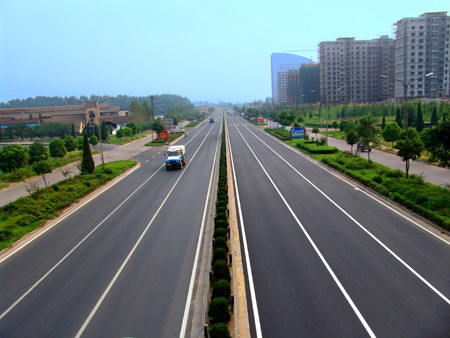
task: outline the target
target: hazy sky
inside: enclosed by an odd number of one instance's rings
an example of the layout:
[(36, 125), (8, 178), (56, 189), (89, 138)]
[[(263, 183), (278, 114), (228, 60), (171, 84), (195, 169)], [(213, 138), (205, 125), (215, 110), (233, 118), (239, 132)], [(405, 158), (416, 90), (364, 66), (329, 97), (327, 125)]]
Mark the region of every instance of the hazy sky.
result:
[(165, 93), (182, 95), (193, 101), (206, 100), (216, 102), (220, 100), (237, 103), (253, 101), (271, 96), (270, 53), (297, 50), (305, 50), (296, 54), (317, 60), (317, 45), (322, 41), (333, 41), (340, 37), (354, 37), (358, 39), (374, 39), (381, 35), (393, 36), (393, 23), (405, 17), (416, 17), (426, 12), (450, 11), (450, 0), (380, 0), (376, 1), (344, 0), (303, 1), (299, 0), (149, 0), (145, 1), (83, 0), (0, 0), (0, 102), (42, 95), (48, 96), (113, 95), (123, 94), (140, 96)]

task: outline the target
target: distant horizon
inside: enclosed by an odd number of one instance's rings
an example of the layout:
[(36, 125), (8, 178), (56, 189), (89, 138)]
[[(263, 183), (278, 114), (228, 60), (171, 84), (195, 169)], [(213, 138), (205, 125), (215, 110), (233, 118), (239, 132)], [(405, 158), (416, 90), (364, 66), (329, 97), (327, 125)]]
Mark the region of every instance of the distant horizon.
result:
[[(91, 93), (116, 96), (120, 95), (141, 96), (169, 93), (187, 98), (192, 102), (225, 102), (248, 103), (272, 97), (270, 56), (274, 53), (288, 53), (317, 61), (318, 44), (323, 41), (334, 41), (339, 38), (349, 36), (359, 40), (375, 39), (383, 34), (393, 38), (395, 22), (407, 17), (417, 17), (428, 12), (448, 12), (450, 3), (446, 0), (419, 1), (411, 0), (406, 7), (403, 3), (381, 0), (374, 5), (361, 3), (356, 0), (345, 0), (339, 3), (327, 0), (321, 4), (320, 13), (315, 3), (300, 3), (295, 0), (280, 0), (275, 6), (254, 0), (218, 2), (169, 0), (162, 2), (106, 0), (67, 0), (63, 1), (45, 0), (0, 0), (0, 69), (0, 102), (39, 96), (77, 97)], [(350, 15), (352, 20), (345, 20)]]

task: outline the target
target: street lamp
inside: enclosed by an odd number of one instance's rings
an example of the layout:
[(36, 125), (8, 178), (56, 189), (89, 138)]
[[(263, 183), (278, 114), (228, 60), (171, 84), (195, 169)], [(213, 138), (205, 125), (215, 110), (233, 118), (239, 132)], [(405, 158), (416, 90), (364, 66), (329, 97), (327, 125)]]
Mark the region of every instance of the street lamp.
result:
[[(98, 121), (99, 121), (99, 130), (100, 136), (99, 134), (101, 153), (102, 168), (104, 168), (104, 156), (102, 144), (102, 132), (100, 119), (99, 104), (104, 102), (110, 99), (112, 99), (112, 97), (108, 97), (101, 101), (95, 101), (96, 105)], [(85, 103), (87, 102), (80, 99), (79, 102), (83, 102)]]
[[(384, 75), (380, 75), (380, 78), (385, 79), (394, 80), (399, 82), (403, 84), (404, 90), (404, 119), (405, 123), (406, 137), (408, 137), (408, 110), (407, 112), (408, 96), (407, 91), (410, 84), (415, 81), (415, 78), (411, 78), (408, 82), (398, 79), (394, 78)], [(434, 74), (435, 73), (431, 72), (427, 74), (424, 76), (427, 77), (434, 75)]]

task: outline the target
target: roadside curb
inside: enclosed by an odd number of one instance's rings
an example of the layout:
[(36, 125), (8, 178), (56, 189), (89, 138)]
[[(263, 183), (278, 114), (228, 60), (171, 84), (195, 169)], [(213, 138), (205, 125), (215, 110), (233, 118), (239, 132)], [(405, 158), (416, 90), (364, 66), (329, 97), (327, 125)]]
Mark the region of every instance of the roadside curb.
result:
[(229, 147), (228, 136), (228, 132), (226, 132), (226, 145), (227, 167), (228, 196), (230, 231), (230, 237), (232, 256), (233, 287), (234, 293), (234, 312), (235, 332), (234, 337), (245, 338), (250, 338), (250, 328), (246, 292), (244, 269), (243, 264), (240, 244), (240, 240), (237, 215), (233, 177)]

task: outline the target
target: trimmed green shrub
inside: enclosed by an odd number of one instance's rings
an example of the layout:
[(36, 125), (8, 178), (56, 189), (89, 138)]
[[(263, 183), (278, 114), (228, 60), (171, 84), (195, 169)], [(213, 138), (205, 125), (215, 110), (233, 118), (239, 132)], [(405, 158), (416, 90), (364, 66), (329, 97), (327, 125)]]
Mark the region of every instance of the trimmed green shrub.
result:
[(229, 309), (229, 305), (227, 299), (223, 297), (219, 297), (211, 300), (211, 302), (209, 306), (208, 315), (213, 323), (227, 323), (230, 319), (231, 317)]
[(231, 288), (230, 283), (226, 280), (221, 279), (223, 280), (219, 280), (213, 284), (212, 298), (222, 297), (228, 299), (230, 298), (231, 292)]
[(218, 260), (213, 263), (212, 271), (213, 269), (213, 276), (215, 281), (222, 279), (229, 281), (230, 281), (231, 278), (229, 268), (227, 262), (223, 260)]
[(227, 261), (227, 251), (225, 248), (219, 247), (220, 248), (216, 248), (213, 253), (213, 262), (219, 260), (223, 260)]
[(214, 238), (223, 237), (227, 237), (227, 230), (224, 228), (217, 228), (214, 232)]
[(226, 219), (216, 219), (216, 220), (215, 224), (216, 228), (222, 228), (226, 229), (228, 228), (228, 224)]
[(214, 239), (213, 247), (213, 251), (214, 250), (218, 248), (224, 248), (228, 253), (228, 248), (227, 241), (226, 237), (219, 237)]
[(231, 337), (229, 332), (228, 327), (226, 323), (218, 323), (211, 325), (209, 329), (209, 337), (212, 338), (229, 338)]

